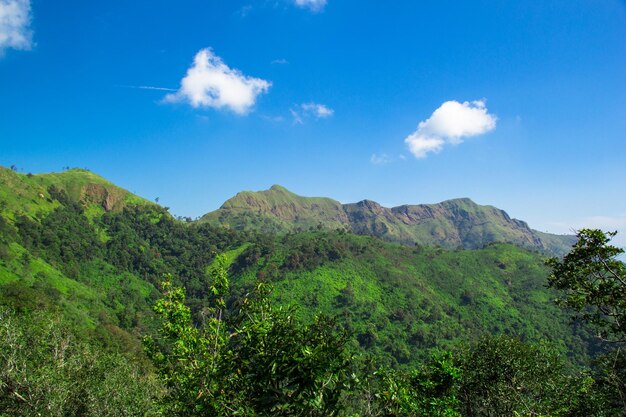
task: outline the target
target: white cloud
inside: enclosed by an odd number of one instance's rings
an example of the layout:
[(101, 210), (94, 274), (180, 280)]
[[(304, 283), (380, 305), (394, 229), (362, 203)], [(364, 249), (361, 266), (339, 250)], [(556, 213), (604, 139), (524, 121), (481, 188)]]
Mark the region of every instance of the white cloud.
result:
[(272, 84), (265, 80), (243, 75), (239, 70), (230, 68), (210, 49), (210, 48), (200, 50), (196, 55), (193, 64), (188, 70), (186, 76), (182, 79), (180, 89), (175, 93), (165, 95), (164, 102), (186, 102), (196, 108), (200, 107), (227, 108), (239, 114), (245, 114), (249, 112), (259, 95), (266, 92)]
[(496, 116), (489, 114), (483, 99), (478, 101), (468, 102), (447, 101), (443, 103), (428, 119), (419, 123), (417, 130), (404, 139), (415, 158), (424, 158), (430, 153), (437, 153), (447, 144), (459, 144), (463, 142), (463, 138), (480, 135), (493, 130), (496, 126)]
[(370, 157), (370, 162), (375, 165), (383, 165), (391, 162), (391, 157), (384, 153), (382, 154), (372, 154), (371, 159)]
[(271, 61), (271, 65), (272, 64), (284, 65), (289, 63), (286, 59), (282, 58), (278, 59), (275, 59)]
[(322, 10), (323, 10), (327, 3), (327, 0), (295, 0), (296, 7), (297, 6), (303, 8), (307, 8), (314, 12), (318, 12)]
[(10, 48), (22, 50), (28, 50), (32, 48), (32, 32), (30, 28), (31, 17), (30, 12), (30, 0), (0, 0), (0, 55), (2, 55), (5, 49)]
[(299, 124), (303, 124), (305, 119), (310, 118), (318, 119), (323, 118), (328, 118), (334, 114), (334, 110), (330, 108), (323, 104), (310, 102), (298, 105), (290, 109), (290, 113), (291, 113), (294, 119), (294, 123)]

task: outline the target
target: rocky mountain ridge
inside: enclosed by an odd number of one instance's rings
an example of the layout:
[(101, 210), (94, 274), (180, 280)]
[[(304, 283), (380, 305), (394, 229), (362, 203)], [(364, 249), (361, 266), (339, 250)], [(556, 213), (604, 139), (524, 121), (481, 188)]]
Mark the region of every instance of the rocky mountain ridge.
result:
[(286, 233), (313, 228), (322, 229), (343, 229), (356, 234), (377, 236), (387, 241), (411, 245), (437, 245), (448, 248), (459, 248), (476, 249), (492, 243), (512, 243), (522, 247), (558, 255), (566, 253), (575, 240), (573, 236), (542, 233), (530, 228), (526, 222), (510, 217), (505, 211), (492, 206), (477, 204), (468, 198), (454, 199), (435, 204), (404, 205), (388, 208), (372, 200), (365, 200), (355, 203), (342, 204), (331, 198), (298, 196), (280, 185), (274, 185), (268, 190), (256, 192), (243, 191), (227, 201), (217, 210), (204, 215), (199, 221), (241, 230), (248, 230), (266, 233)]

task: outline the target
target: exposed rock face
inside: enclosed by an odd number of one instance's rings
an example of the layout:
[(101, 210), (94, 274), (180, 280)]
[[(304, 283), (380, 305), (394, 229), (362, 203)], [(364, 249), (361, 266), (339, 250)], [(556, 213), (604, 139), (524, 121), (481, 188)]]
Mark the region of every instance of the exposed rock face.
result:
[(99, 184), (88, 184), (82, 187), (80, 200), (85, 203), (90, 204), (96, 204), (102, 206), (106, 212), (123, 208), (125, 192), (120, 189), (109, 187)]
[(544, 234), (533, 230), (523, 221), (511, 218), (506, 212), (492, 206), (481, 206), (466, 198), (450, 200), (435, 204), (406, 205), (390, 208), (383, 207), (375, 201), (367, 200), (343, 205), (333, 199), (314, 197), (302, 197), (290, 192), (283, 187), (275, 185), (269, 190), (258, 192), (242, 192), (226, 202), (220, 209), (204, 216), (201, 221), (216, 223), (242, 230), (254, 230), (271, 233), (279, 233), (314, 227), (330, 229), (340, 228), (354, 233), (377, 236), (386, 240), (407, 244), (438, 245), (451, 248), (479, 248), (494, 242), (512, 243), (524, 247), (554, 254), (566, 253), (574, 241), (573, 237)]

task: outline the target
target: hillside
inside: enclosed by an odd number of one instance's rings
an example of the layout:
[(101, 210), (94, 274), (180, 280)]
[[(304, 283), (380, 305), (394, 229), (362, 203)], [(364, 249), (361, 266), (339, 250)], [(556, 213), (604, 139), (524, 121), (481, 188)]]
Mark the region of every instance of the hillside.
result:
[(429, 247), (411, 247), (387, 242), (368, 236), (360, 236), (343, 232), (310, 231), (278, 237), (272, 241), (260, 241), (248, 247), (237, 257), (231, 270), (236, 277), (235, 287), (249, 288), (258, 279), (266, 280), (274, 286), (274, 298), (281, 304), (301, 305), (301, 314), (305, 319), (320, 311), (336, 317), (355, 335), (355, 346), (374, 354), (378, 360), (394, 366), (419, 363), (433, 351), (452, 348), (468, 340), (476, 340), (488, 334), (503, 334), (516, 335), (530, 341), (551, 340), (559, 351), (581, 361), (584, 357), (587, 335), (583, 329), (572, 330), (569, 319), (552, 301), (555, 295), (545, 288), (547, 272), (542, 255), (508, 244), (493, 244), (481, 249), (465, 250), (451, 250)]
[(120, 211), (128, 205), (135, 205), (154, 204), (149, 201), (135, 195), (115, 185), (103, 178), (87, 170), (77, 168), (58, 173), (34, 174), (21, 174), (0, 166), (0, 211), (11, 219), (16, 215), (23, 214), (32, 217), (41, 216), (55, 209), (59, 204), (50, 194), (51, 188), (65, 192), (72, 200), (80, 203), (91, 217), (110, 211)]
[[(38, 303), (59, 309), (85, 329), (117, 328), (131, 334), (150, 328), (150, 307), (163, 273), (171, 273), (187, 290), (189, 304), (199, 321), (207, 304), (210, 279), (206, 270), (217, 253), (226, 252), (232, 264), (232, 306), (257, 279), (270, 281), (275, 288), (274, 296), (282, 305), (299, 304), (304, 320), (321, 311), (337, 317), (355, 333), (355, 347), (371, 351), (390, 364), (415, 363), (433, 349), (448, 347), (483, 334), (505, 332), (533, 340), (548, 338), (558, 343), (561, 350), (581, 359), (586, 349), (580, 335), (573, 334), (563, 313), (549, 302), (552, 297), (544, 287), (547, 273), (541, 255), (513, 245), (487, 245), (484, 249), (458, 250), (459, 242), (480, 248), (487, 238), (539, 243), (531, 230), (496, 208), (479, 206), (466, 199), (427, 206), (404, 206), (390, 210), (368, 201), (346, 206), (330, 199), (298, 197), (278, 185), (263, 193), (242, 193), (223, 205), (222, 214), (241, 210), (239, 227), (226, 228), (206, 222), (185, 223), (176, 220), (165, 210), (118, 187), (88, 171), (72, 170), (58, 174), (26, 175), (3, 169), (0, 190), (4, 202), (0, 214), (0, 284), (4, 301), (32, 306)], [(386, 225), (382, 238), (401, 240), (402, 233), (427, 236), (422, 242), (438, 237), (442, 247), (408, 246), (346, 232), (346, 223), (361, 233), (377, 234)], [(259, 218), (270, 229), (305, 227), (316, 229), (283, 236), (244, 234), (231, 229), (260, 227)], [(265, 216), (250, 216), (252, 206)]]
[[(100, 332), (109, 336), (133, 339), (127, 333), (150, 326), (151, 304), (158, 293), (157, 288), (164, 273), (178, 273), (178, 280), (191, 288), (204, 288), (200, 293), (206, 295), (207, 277), (203, 270), (215, 254), (231, 243), (231, 235), (221, 235), (210, 226), (194, 229), (194, 233), (188, 233), (189, 228), (177, 221), (164, 209), (113, 184), (100, 176), (83, 169), (74, 169), (58, 173), (36, 174), (22, 174), (0, 167), (0, 299), (25, 309), (50, 308), (60, 311), (81, 329)], [(178, 271), (174, 265), (184, 265), (189, 269), (195, 268), (190, 263), (198, 264), (203, 273), (192, 276)], [(158, 244), (136, 238), (138, 227)], [(190, 245), (194, 246), (193, 253), (180, 258)], [(185, 234), (183, 238), (177, 237), (177, 233)]]
[(374, 201), (366, 200), (357, 203), (343, 204), (328, 198), (299, 196), (278, 185), (274, 185), (269, 190), (257, 192), (242, 192), (227, 201), (217, 210), (203, 216), (199, 221), (243, 231), (256, 231), (264, 233), (283, 233), (319, 228), (327, 230), (343, 229), (357, 234), (375, 236), (390, 242), (396, 242), (408, 245), (436, 245), (447, 248), (477, 249), (491, 243), (510, 243), (526, 248), (556, 255), (561, 255), (567, 252), (575, 240), (573, 236), (542, 233), (531, 229), (525, 222), (510, 218), (506, 212), (495, 207), (478, 205), (468, 198), (450, 200), (435, 204), (406, 205), (390, 208), (384, 207)]

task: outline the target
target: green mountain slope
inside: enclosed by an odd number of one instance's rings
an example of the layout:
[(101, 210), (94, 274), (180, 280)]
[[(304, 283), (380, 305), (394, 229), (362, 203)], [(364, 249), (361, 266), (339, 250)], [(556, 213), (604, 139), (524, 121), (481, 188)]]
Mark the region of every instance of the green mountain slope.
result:
[(135, 336), (152, 327), (152, 303), (158, 296), (157, 288), (164, 273), (176, 274), (178, 282), (188, 287), (192, 295), (191, 301), (199, 304), (206, 295), (208, 279), (205, 269), (216, 253), (226, 250), (234, 239), (231, 234), (219, 232), (208, 226), (191, 229), (185, 223), (177, 221), (163, 208), (133, 194), (86, 170), (75, 169), (59, 173), (33, 175), (22, 174), (0, 167), (0, 301), (20, 310), (50, 309), (59, 312), (80, 330), (97, 334), (113, 343), (118, 339), (138, 348), (139, 342)]
[[(86, 171), (74, 170), (58, 174), (27, 175), (1, 170), (0, 193), (0, 302), (24, 310), (49, 309), (59, 311), (85, 333), (126, 349), (138, 350), (138, 336), (154, 331), (151, 303), (158, 295), (158, 287), (164, 273), (172, 274), (177, 284), (186, 287), (188, 303), (196, 321), (201, 323), (210, 301), (208, 268), (217, 253), (227, 253), (230, 264), (232, 295), (227, 304), (232, 311), (258, 279), (274, 285), (273, 295), (281, 305), (299, 304), (301, 318), (308, 321), (317, 311), (336, 316), (354, 335), (354, 350), (370, 352), (379, 363), (413, 366), (433, 350), (455, 346), (484, 334), (501, 333), (514, 334), (529, 340), (548, 339), (576, 359), (584, 357), (587, 348), (585, 331), (572, 329), (564, 313), (551, 303), (553, 296), (545, 287), (547, 273), (540, 253), (512, 245), (500, 244), (472, 250), (402, 245), (345, 231), (346, 221), (360, 213), (372, 220), (357, 222), (374, 229), (381, 219), (393, 226), (400, 225), (398, 218), (430, 214), (438, 221), (405, 224), (407, 233), (417, 230), (431, 237), (437, 227), (450, 228), (455, 224), (458, 241), (480, 241), (488, 232), (505, 236), (506, 225), (516, 222), (501, 212), (461, 200), (434, 205), (386, 209), (367, 201), (344, 207), (334, 200), (298, 197), (277, 186), (263, 194), (244, 193), (224, 206), (230, 211), (242, 207), (241, 226), (258, 227), (257, 218), (243, 216), (253, 204), (263, 213), (272, 213), (273, 222), (261, 223), (279, 230), (307, 226), (317, 230), (276, 236), (245, 233), (204, 222), (185, 223), (175, 219), (159, 206), (135, 196)], [(499, 216), (501, 221), (472, 227), (467, 226)], [(323, 230), (333, 224), (336, 230)]]
[(328, 198), (318, 197), (305, 197), (299, 196), (278, 185), (274, 185), (269, 190), (258, 192), (243, 191), (224, 203), (221, 208), (202, 217), (200, 221), (231, 228), (236, 230), (257, 231), (264, 233), (278, 233), (286, 231), (307, 230), (312, 227), (317, 227), (320, 223), (326, 228), (342, 228), (349, 222), (340, 202)]
[(559, 255), (566, 253), (575, 240), (573, 236), (565, 236), (542, 233), (530, 229), (525, 222), (510, 218), (506, 212), (491, 206), (481, 206), (466, 198), (450, 200), (437, 204), (407, 205), (387, 209), (374, 201), (366, 200), (351, 204), (343, 204), (328, 198), (298, 196), (282, 187), (275, 185), (269, 190), (257, 192), (242, 192), (225, 202), (221, 208), (202, 217), (199, 221), (240, 230), (251, 230), (266, 233), (281, 233), (321, 228), (329, 230), (344, 229), (358, 234), (376, 236), (388, 241), (411, 245), (437, 245), (448, 248), (461, 247), (471, 249), (480, 248), (492, 242), (510, 243), (523, 247)]
[(301, 312), (306, 318), (319, 311), (336, 317), (355, 334), (357, 346), (370, 352), (379, 360), (394, 364), (416, 364), (434, 350), (451, 348), (464, 341), (476, 339), (483, 335), (504, 333), (519, 336), (526, 340), (551, 340), (561, 352), (581, 360), (585, 356), (587, 333), (573, 331), (567, 317), (552, 301), (554, 295), (545, 288), (547, 271), (541, 254), (507, 244), (492, 244), (483, 249), (467, 250), (447, 250), (442, 248), (422, 247), (412, 248), (382, 241), (374, 237), (353, 235), (349, 233), (316, 231), (278, 237), (274, 243), (257, 243), (247, 248), (233, 266), (237, 286), (249, 285), (259, 278), (273, 283), (276, 301), (303, 306)]
[(59, 173), (33, 174), (21, 174), (0, 166), (0, 212), (4, 212), (6, 217), (13, 219), (15, 215), (25, 214), (30, 217), (40, 216), (54, 209), (60, 205), (50, 194), (50, 188), (64, 191), (73, 201), (80, 202), (90, 216), (100, 215), (108, 211), (119, 211), (128, 205), (154, 204), (149, 201), (135, 195), (115, 185), (103, 178), (89, 171), (81, 169), (73, 169)]
[(65, 172), (33, 175), (17, 173), (0, 166), (0, 304), (6, 304), (20, 311), (49, 311), (53, 315), (59, 314), (66, 320), (74, 325), (77, 332), (87, 339), (92, 339), (112, 348), (141, 356), (141, 346), (137, 336), (139, 330), (153, 327), (151, 304), (158, 296), (158, 292), (152, 283), (137, 274), (112, 265), (106, 249), (110, 239), (101, 220), (106, 213), (118, 213), (127, 207), (158, 207), (152, 203), (133, 194), (86, 170), (74, 169)]

